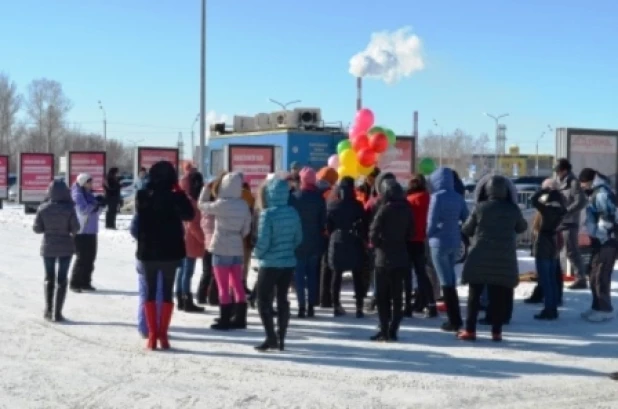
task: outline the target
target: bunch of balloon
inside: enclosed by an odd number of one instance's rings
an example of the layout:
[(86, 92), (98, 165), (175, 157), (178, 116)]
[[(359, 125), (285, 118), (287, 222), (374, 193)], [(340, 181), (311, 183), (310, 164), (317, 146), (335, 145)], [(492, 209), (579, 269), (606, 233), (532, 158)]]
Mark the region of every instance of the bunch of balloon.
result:
[(337, 154), (332, 155), (328, 161), (328, 166), (337, 170), (340, 178), (346, 177), (351, 177), (355, 179), (361, 176), (367, 176), (373, 171), (381, 155), (394, 145), (396, 141), (395, 133), (391, 130), (387, 128), (379, 126), (374, 126), (375, 118), (373, 112), (369, 109), (364, 108), (357, 112), (354, 122), (349, 131), (349, 138), (340, 142), (337, 146)]

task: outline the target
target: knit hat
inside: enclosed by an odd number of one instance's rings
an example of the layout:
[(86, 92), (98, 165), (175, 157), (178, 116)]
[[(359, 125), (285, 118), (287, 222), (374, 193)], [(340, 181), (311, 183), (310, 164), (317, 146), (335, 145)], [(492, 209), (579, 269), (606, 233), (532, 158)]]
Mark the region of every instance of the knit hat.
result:
[(89, 181), (92, 181), (92, 177), (88, 174), (86, 173), (82, 173), (77, 176), (76, 181), (77, 185), (81, 187), (85, 186)]
[(316, 184), (316, 173), (312, 168), (308, 167), (304, 167), (300, 172), (300, 176), (301, 186), (312, 186)]
[(337, 171), (329, 167), (324, 167), (318, 171), (317, 176), (316, 174), (317, 179), (329, 183), (330, 186), (334, 186), (336, 184), (339, 177)]
[(583, 168), (579, 175), (579, 181), (583, 183), (588, 183), (593, 181), (597, 174), (597, 173), (594, 169), (590, 168)]

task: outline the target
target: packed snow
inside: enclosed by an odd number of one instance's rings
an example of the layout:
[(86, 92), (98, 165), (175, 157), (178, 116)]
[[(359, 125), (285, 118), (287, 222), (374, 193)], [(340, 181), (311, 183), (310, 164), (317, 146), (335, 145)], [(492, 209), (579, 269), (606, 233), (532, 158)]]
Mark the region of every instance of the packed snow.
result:
[[(398, 344), (377, 344), (367, 341), (378, 323), (375, 314), (360, 320), (350, 315), (335, 320), (329, 311), (319, 310), (317, 319), (304, 320), (292, 319), (286, 353), (259, 354), (252, 348), (265, 337), (255, 311), (251, 311), (249, 330), (220, 333), (208, 329), (218, 312), (210, 306), (204, 314), (175, 313), (170, 332), (172, 351), (146, 351), (136, 329), (137, 279), (134, 267), (134, 244), (126, 230), (130, 219), (121, 215), (118, 231), (102, 231), (99, 237), (99, 253), (94, 276), (95, 294), (69, 294), (64, 308), (68, 323), (56, 324), (43, 321), (43, 264), (39, 254), (40, 237), (31, 232), (32, 216), (25, 216), (18, 206), (0, 210), (0, 335), (0, 408), (149, 408), (354, 408), (483, 409), (618, 408), (618, 384), (608, 379), (606, 373), (618, 370), (618, 328), (616, 322), (593, 324), (582, 321), (578, 314), (589, 306), (589, 292), (566, 292), (559, 322), (537, 322), (531, 318), (538, 308), (520, 303), (533, 287), (524, 282), (516, 290), (518, 299), (512, 324), (505, 329), (503, 344), (492, 343), (485, 331), (476, 343), (464, 343), (438, 329), (441, 320), (405, 319)], [(532, 270), (532, 260), (521, 251), (521, 272)], [(351, 291), (344, 296), (349, 312), (353, 303)], [(464, 286), (459, 290), (464, 304), (466, 292)], [(613, 294), (616, 299), (618, 285), (614, 285)]]

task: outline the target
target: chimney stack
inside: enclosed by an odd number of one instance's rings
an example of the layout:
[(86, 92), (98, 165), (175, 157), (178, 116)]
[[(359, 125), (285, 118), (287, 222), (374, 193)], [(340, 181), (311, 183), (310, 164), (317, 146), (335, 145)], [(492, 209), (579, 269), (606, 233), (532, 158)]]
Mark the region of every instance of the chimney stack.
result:
[(418, 139), (418, 111), (414, 111), (413, 116), (413, 136)]
[(358, 111), (362, 109), (362, 79), (363, 78), (359, 77), (357, 79), (357, 111)]

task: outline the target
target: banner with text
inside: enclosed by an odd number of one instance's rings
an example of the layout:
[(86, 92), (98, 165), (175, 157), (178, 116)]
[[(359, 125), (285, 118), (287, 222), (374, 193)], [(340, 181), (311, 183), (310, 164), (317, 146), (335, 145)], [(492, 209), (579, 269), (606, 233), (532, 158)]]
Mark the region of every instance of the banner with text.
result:
[(406, 187), (416, 166), (415, 155), (416, 148), (415, 139), (414, 137), (397, 137), (394, 147), (381, 157), (378, 166), (382, 172), (389, 172), (395, 175), (399, 183)]
[(227, 155), (226, 153), (227, 164), (226, 169), (231, 172), (239, 172), (243, 174), (245, 182), (249, 184), (251, 190), (255, 193), (262, 182), (268, 174), (275, 171), (274, 161), (275, 153), (275, 147), (271, 145), (226, 145)]
[(4, 200), (8, 199), (8, 193), (9, 185), (8, 187), (9, 167), (9, 157), (5, 155), (0, 155), (0, 200)]
[(54, 155), (45, 153), (20, 153), (19, 170), (18, 176), (19, 182), (19, 203), (40, 203), (45, 199), (49, 185), (54, 177)]
[(68, 163), (68, 181), (67, 183), (70, 187), (76, 180), (78, 175), (84, 173), (89, 174), (92, 179), (92, 187), (95, 192), (102, 192), (105, 178), (106, 160), (106, 152), (81, 152), (71, 151), (67, 153)]
[(143, 166), (147, 171), (156, 163), (162, 161), (167, 161), (173, 164), (178, 172), (179, 160), (179, 150), (175, 148), (147, 147), (138, 147), (136, 153), (135, 168), (134, 170), (136, 178), (139, 171)]

